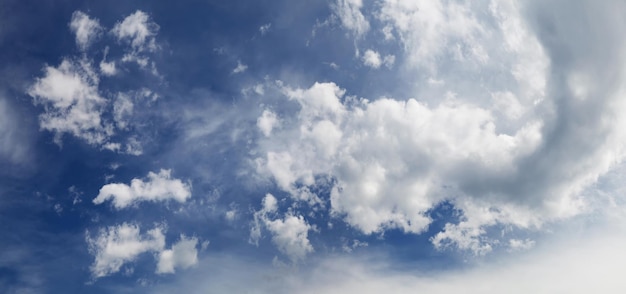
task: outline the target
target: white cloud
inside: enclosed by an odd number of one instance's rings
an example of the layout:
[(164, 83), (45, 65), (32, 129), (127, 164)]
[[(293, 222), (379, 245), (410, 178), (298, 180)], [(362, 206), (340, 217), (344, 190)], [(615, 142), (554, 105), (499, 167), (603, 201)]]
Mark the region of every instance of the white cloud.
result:
[(106, 76), (113, 76), (117, 73), (117, 69), (114, 61), (108, 62), (104, 61), (101, 61), (99, 65), (101, 73)]
[(369, 49), (364, 52), (362, 57), (363, 63), (367, 66), (376, 69), (380, 68), (380, 66), (384, 64), (386, 67), (391, 68), (395, 62), (395, 55), (387, 55), (383, 57), (376, 51)]
[(461, 167), (469, 165), (481, 175), (513, 172), (516, 159), (535, 151), (541, 139), (540, 124), (532, 121), (512, 135), (499, 134), (494, 127), (495, 119), (489, 111), (453, 99), (431, 108), (412, 99), (405, 101), (382, 99), (373, 102), (346, 99), (342, 102), (344, 91), (332, 83), (314, 84), (310, 89), (284, 89), (285, 94), (300, 105), (300, 111), (284, 120), (291, 120), (269, 141), (264, 141), (265, 155), (257, 159), (257, 171), (275, 180), (279, 189), (296, 194), (298, 185), (315, 186), (314, 175), (331, 175), (336, 181), (331, 193), (331, 207), (333, 212), (345, 216), (347, 222), (368, 234), (394, 227), (401, 228), (408, 232), (418, 233), (425, 229), (430, 222), (427, 212), (443, 200), (451, 198), (443, 187), (458, 187), (469, 175), (457, 173)]
[(28, 94), (34, 98), (36, 104), (42, 104), (45, 108), (45, 112), (40, 117), (40, 124), (41, 128), (55, 133), (55, 139), (59, 144), (62, 134), (68, 133), (84, 140), (93, 145), (104, 144), (113, 133), (113, 128), (102, 120), (102, 114), (107, 103), (106, 99), (100, 96), (98, 91), (99, 77), (92, 68), (91, 62), (85, 60), (73, 61), (69, 59), (64, 59), (58, 67), (45, 66), (44, 77), (36, 79), (35, 83), (28, 89)]
[[(276, 110), (283, 123), (282, 128), (273, 130), (271, 139), (261, 137), (255, 159), (257, 173), (275, 181), (276, 186), (302, 201), (301, 188), (315, 188), (317, 177), (332, 177), (331, 212), (365, 233), (379, 232), (391, 228), (400, 228), (407, 232), (420, 233), (431, 223), (430, 211), (443, 201), (450, 201), (459, 212), (459, 220), (448, 224), (431, 239), (436, 248), (456, 247), (483, 254), (498, 246), (509, 246), (507, 237), (489, 236), (489, 228), (541, 229), (546, 223), (565, 219), (589, 211), (592, 198), (582, 192), (626, 157), (626, 121), (621, 114), (626, 107), (622, 97), (626, 87), (623, 82), (625, 60), (620, 52), (626, 45), (618, 36), (625, 27), (610, 4), (592, 8), (586, 4), (562, 10), (557, 4), (495, 1), (489, 3), (467, 2), (389, 0), (365, 7), (398, 39), (403, 51), (403, 69), (415, 74), (407, 75), (410, 84), (415, 84), (414, 99), (384, 97), (374, 101), (344, 96), (345, 91), (331, 83), (316, 84), (308, 89), (281, 88), (286, 97), (299, 104), (299, 112), (290, 114)], [(382, 66), (384, 58), (372, 51), (362, 56), (372, 66)], [(576, 19), (597, 19), (593, 26), (582, 26)], [(607, 51), (598, 48), (615, 48)]]
[(279, 250), (288, 256), (294, 262), (303, 259), (307, 254), (312, 252), (313, 248), (308, 239), (308, 232), (311, 227), (306, 222), (302, 216), (296, 216), (288, 214), (284, 219), (277, 219), (265, 222), (267, 229), (273, 234), (272, 241), (277, 245)]
[(358, 37), (363, 36), (370, 29), (370, 24), (361, 11), (363, 4), (362, 0), (337, 0), (331, 7), (334, 13), (340, 20), (343, 27), (352, 32)]
[(259, 30), (262, 35), (264, 35), (269, 32), (269, 31), (271, 27), (271, 23), (270, 23), (263, 25), (259, 27)]
[(237, 63), (237, 67), (231, 71), (235, 74), (242, 73), (246, 71), (248, 68), (248, 66), (244, 64), (242, 64), (239, 60)]
[(181, 234), (180, 241), (173, 245), (171, 249), (161, 251), (159, 255), (159, 260), (157, 266), (156, 273), (162, 274), (165, 273), (175, 273), (176, 268), (186, 269), (198, 263), (198, 251), (197, 249), (198, 239), (194, 237), (188, 238)]
[(78, 47), (83, 51), (87, 50), (90, 45), (99, 37), (103, 29), (100, 25), (98, 20), (91, 18), (86, 14), (80, 11), (75, 11), (72, 16), (70, 27), (76, 36), (76, 42)]
[[(387, 0), (381, 2), (377, 17), (383, 21), (399, 35), (407, 50), (408, 60), (413, 64), (429, 68), (433, 67), (437, 57), (454, 52), (456, 45), (463, 46), (457, 57), (461, 59), (470, 58), (480, 63), (484, 62), (489, 58), (483, 47), (488, 42), (482, 42), (485, 37), (485, 31), (480, 22), (474, 14), (470, 4), (444, 1), (433, 1)], [(390, 28), (386, 30), (391, 32)]]
[(272, 131), (275, 127), (280, 125), (280, 122), (277, 117), (275, 113), (269, 110), (264, 110), (261, 116), (261, 117), (258, 118), (257, 122), (257, 126), (266, 137), (268, 137), (271, 135)]
[(308, 232), (312, 227), (306, 222), (302, 216), (288, 213), (282, 218), (275, 218), (278, 211), (277, 200), (272, 194), (267, 194), (262, 201), (263, 207), (254, 214), (254, 222), (250, 234), (250, 243), (257, 244), (262, 235), (261, 231), (264, 226), (272, 235), (272, 240), (281, 252), (288, 256), (293, 263), (297, 262), (303, 259), (314, 250), (308, 239)]
[(100, 72), (105, 76), (113, 76), (117, 74), (117, 69), (115, 61), (113, 61), (107, 62), (106, 59), (109, 52), (109, 46), (105, 47), (104, 55), (99, 65), (100, 69)]
[(365, 65), (375, 69), (379, 68), (381, 66), (382, 62), (380, 55), (378, 52), (369, 49), (364, 52), (363, 57), (363, 62)]
[(161, 169), (159, 173), (149, 172), (146, 180), (138, 179), (133, 179), (130, 185), (119, 183), (113, 183), (104, 185), (97, 196), (93, 201), (94, 204), (101, 204), (110, 199), (112, 199), (113, 204), (116, 209), (122, 209), (143, 201), (153, 201), (151, 202), (173, 200), (181, 203), (185, 202), (191, 195), (191, 185), (180, 180), (171, 177), (171, 170)]
[(127, 263), (132, 262), (141, 254), (149, 252), (160, 251), (165, 247), (165, 239), (162, 228), (157, 227), (148, 231), (144, 234), (140, 234), (140, 229), (138, 225), (124, 223), (118, 226), (114, 226), (101, 230), (99, 234), (93, 240), (90, 236), (86, 237), (90, 252), (95, 256), (95, 260), (90, 269), (94, 278), (100, 278), (118, 272), (123, 265)]
[(117, 38), (119, 42), (124, 41), (129, 42), (134, 51), (134, 52), (155, 51), (158, 47), (155, 41), (155, 37), (159, 29), (158, 25), (150, 20), (149, 15), (142, 11), (138, 10), (136, 12), (126, 17), (122, 22), (118, 22), (111, 31)]
[(122, 93), (118, 93), (117, 97), (113, 105), (113, 116), (116, 124), (119, 129), (126, 129), (128, 126), (128, 120), (131, 115), (132, 117), (134, 105), (130, 97), (126, 94)]

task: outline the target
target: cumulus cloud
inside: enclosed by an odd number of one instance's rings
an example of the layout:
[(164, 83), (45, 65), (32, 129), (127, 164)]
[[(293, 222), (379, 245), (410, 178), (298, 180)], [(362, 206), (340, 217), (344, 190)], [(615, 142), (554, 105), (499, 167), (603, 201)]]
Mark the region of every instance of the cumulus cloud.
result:
[(104, 185), (97, 196), (93, 201), (94, 204), (101, 204), (108, 200), (112, 200), (114, 207), (119, 210), (136, 204), (145, 201), (153, 201), (151, 202), (174, 200), (181, 203), (185, 202), (191, 195), (191, 185), (180, 180), (171, 177), (171, 170), (161, 169), (159, 173), (149, 172), (145, 180), (134, 178), (129, 185), (120, 183), (113, 183)]
[(176, 268), (186, 269), (198, 263), (198, 253), (197, 249), (198, 239), (194, 237), (188, 238), (181, 234), (179, 241), (173, 245), (171, 249), (164, 250), (160, 252), (156, 272), (160, 274), (167, 273), (175, 273)]
[(90, 269), (94, 278), (98, 278), (110, 275), (118, 272), (123, 265), (133, 261), (140, 255), (148, 252), (161, 251), (165, 245), (165, 239), (162, 228), (156, 227), (141, 235), (139, 225), (124, 223), (118, 226), (112, 226), (100, 231), (98, 235), (94, 238), (87, 236), (87, 242), (91, 253), (95, 256), (95, 260)]
[[(255, 162), (257, 172), (273, 180), (279, 188), (302, 200), (301, 190), (329, 184), (315, 182), (318, 177), (331, 177), (330, 202), (332, 214), (367, 234), (397, 228), (413, 233), (423, 232), (432, 221), (430, 212), (443, 202), (451, 203), (459, 212), (459, 219), (449, 223), (430, 239), (437, 249), (458, 248), (484, 254), (499, 246), (528, 247), (532, 243), (508, 242), (509, 238), (487, 233), (491, 227), (506, 227), (527, 230), (541, 229), (546, 223), (567, 219), (587, 211), (592, 200), (582, 191), (624, 160), (626, 153), (623, 111), (626, 107), (621, 96), (626, 86), (622, 81), (624, 59), (619, 49), (603, 50), (598, 48), (624, 48), (625, 44), (618, 36), (624, 25), (609, 4), (591, 8), (583, 4), (564, 10), (553, 4), (506, 1), (483, 3), (449, 2), (384, 1), (370, 8), (383, 25), (398, 36), (402, 46), (405, 69), (425, 79), (413, 98), (373, 97), (359, 99), (345, 95), (346, 91), (333, 83), (317, 83), (307, 89), (294, 89), (279, 85), (285, 96), (300, 107), (295, 114), (278, 112), (284, 127), (273, 131), (271, 139), (261, 137)], [(371, 66), (381, 66), (381, 56), (372, 50), (367, 59)], [(593, 26), (581, 25), (576, 19), (598, 19)], [(499, 39), (504, 46), (491, 42), (491, 38)], [(467, 79), (475, 73), (479, 80)]]
[(108, 101), (98, 93), (99, 77), (93, 69), (91, 63), (87, 60), (82, 59), (77, 61), (65, 58), (58, 67), (46, 66), (44, 70), (44, 76), (36, 79), (35, 83), (28, 89), (28, 94), (35, 98), (35, 103), (43, 105), (47, 111), (39, 116), (41, 128), (55, 133), (55, 139), (59, 144), (63, 134), (68, 133), (84, 140), (93, 145), (100, 145), (106, 142), (113, 133), (113, 128), (104, 122), (102, 116)]
[[(412, 99), (404, 101), (384, 98), (373, 101), (343, 98), (345, 91), (331, 83), (317, 83), (308, 89), (283, 88), (284, 95), (300, 104), (300, 112), (286, 118), (285, 127), (268, 142), (264, 143), (265, 155), (256, 159), (258, 172), (275, 180), (278, 187), (293, 194), (297, 187), (314, 187), (316, 175), (331, 175), (336, 181), (331, 188), (330, 201), (332, 211), (337, 215), (344, 216), (347, 222), (367, 234), (391, 228), (400, 228), (407, 232), (419, 233), (425, 230), (432, 221), (427, 213), (443, 201), (450, 201), (463, 213), (459, 224), (450, 223), (431, 240), (439, 248), (445, 248), (449, 244), (481, 254), (490, 251), (492, 245), (482, 239), (486, 227), (498, 224), (511, 225), (521, 228), (536, 228), (546, 221), (567, 217), (580, 213), (582, 203), (576, 192), (605, 170), (608, 162), (603, 160), (586, 160), (573, 170), (570, 160), (556, 160), (546, 148), (555, 142), (545, 140), (554, 136), (545, 126), (552, 121), (529, 120), (512, 134), (500, 133), (497, 128), (498, 120), (491, 111), (465, 102), (459, 96), (451, 95), (435, 106), (429, 106)], [(618, 129), (611, 129), (618, 137), (611, 138), (616, 146), (604, 143), (590, 149), (574, 150), (583, 158), (603, 153), (594, 148), (621, 148)], [(567, 173), (570, 177), (554, 177), (561, 172)], [(548, 160), (546, 156), (551, 156), (549, 169), (543, 164)], [(537, 178), (538, 173), (552, 181)], [(302, 195), (293, 195), (298, 200)]]
[(87, 50), (90, 45), (97, 39), (102, 32), (103, 29), (100, 25), (98, 19), (91, 18), (86, 14), (80, 11), (75, 11), (72, 16), (72, 19), (70, 23), (70, 29), (74, 32), (76, 40), (77, 46), (83, 51)]
[(380, 68), (380, 66), (384, 64), (386, 67), (391, 68), (395, 62), (395, 55), (387, 55), (383, 57), (376, 51), (369, 49), (364, 52), (362, 57), (363, 63), (367, 66), (376, 69)]
[(256, 244), (262, 236), (262, 227), (266, 228), (272, 235), (272, 241), (278, 248), (283, 253), (288, 256), (292, 262), (297, 262), (303, 259), (314, 250), (308, 239), (308, 232), (312, 227), (306, 222), (302, 216), (288, 213), (283, 218), (277, 217), (278, 211), (277, 200), (272, 194), (266, 194), (262, 202), (263, 206), (261, 210), (254, 213), (254, 222), (250, 234), (250, 242)]

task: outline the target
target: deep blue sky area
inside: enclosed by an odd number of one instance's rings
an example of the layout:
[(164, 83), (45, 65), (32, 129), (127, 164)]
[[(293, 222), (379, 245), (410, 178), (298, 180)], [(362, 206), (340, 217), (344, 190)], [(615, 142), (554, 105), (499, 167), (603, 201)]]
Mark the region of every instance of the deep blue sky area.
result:
[(625, 263), (623, 162), (626, 157), (625, 82), (623, 2), (593, 3), (589, 1), (419, 1), (415, 0), (225, 1), (46, 1), (0, 0), (0, 293), (398, 293), (622, 293), (626, 288), (619, 277)]

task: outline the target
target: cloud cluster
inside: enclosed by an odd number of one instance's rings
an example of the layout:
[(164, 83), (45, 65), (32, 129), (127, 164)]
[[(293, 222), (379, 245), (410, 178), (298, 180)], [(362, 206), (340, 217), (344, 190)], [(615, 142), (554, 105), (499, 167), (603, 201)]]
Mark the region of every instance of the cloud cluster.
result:
[(159, 173), (149, 172), (145, 181), (140, 179), (133, 179), (129, 185), (120, 183), (113, 183), (104, 185), (100, 190), (99, 193), (93, 201), (94, 204), (101, 204), (108, 200), (112, 200), (114, 207), (119, 210), (136, 204), (143, 201), (150, 201), (154, 202), (161, 201), (174, 200), (183, 203), (191, 196), (191, 185), (180, 180), (171, 177), (171, 170), (160, 169)]
[(291, 261), (295, 263), (305, 258), (307, 254), (313, 252), (314, 250), (308, 239), (308, 233), (311, 227), (301, 215), (295, 215), (289, 212), (285, 214), (284, 218), (277, 217), (278, 213), (278, 207), (276, 198), (270, 194), (266, 194), (262, 202), (263, 206), (261, 210), (255, 212), (253, 225), (250, 234), (250, 242), (256, 244), (262, 236), (262, 228), (267, 229), (272, 235), (272, 240), (281, 252), (288, 256)]
[(125, 223), (117, 226), (112, 226), (101, 230), (98, 235), (93, 238), (88, 235), (86, 239), (91, 253), (95, 256), (95, 260), (90, 269), (94, 278), (101, 278), (119, 272), (123, 265), (133, 262), (142, 254), (152, 252), (158, 256), (158, 262), (156, 273), (174, 273), (176, 268), (187, 268), (197, 263), (197, 238), (187, 238), (182, 235), (180, 241), (172, 246), (172, 249), (165, 249), (165, 243), (164, 228), (158, 226), (142, 234), (138, 225)]
[[(102, 33), (104, 29), (97, 20), (80, 11), (75, 11), (69, 26), (75, 35), (77, 47), (84, 53), (79, 57), (64, 57), (58, 66), (45, 65), (42, 77), (37, 78), (27, 90), (27, 94), (34, 98), (35, 104), (44, 106), (44, 112), (40, 116), (40, 128), (55, 133), (55, 141), (60, 145), (63, 134), (70, 134), (87, 142), (88, 144), (115, 151), (131, 154), (140, 154), (141, 148), (137, 148), (137, 139), (130, 135), (123, 144), (120, 139), (113, 137), (128, 130), (128, 118), (132, 115), (135, 102), (134, 93), (143, 92), (136, 89), (123, 92), (111, 93), (100, 89), (101, 78), (115, 76), (119, 70), (115, 60), (106, 61), (109, 50), (106, 46), (104, 56), (97, 70), (94, 66), (95, 62), (86, 51)], [(143, 67), (147, 65), (149, 60), (145, 53), (156, 51), (155, 34), (159, 27), (149, 20), (148, 16), (142, 11), (137, 11), (116, 25), (111, 32), (120, 42), (127, 41), (131, 49), (120, 60), (135, 61)], [(114, 120), (109, 118), (112, 111)], [(156, 71), (153, 64), (151, 71)]]
[[(592, 8), (581, 4), (564, 11), (543, 3), (528, 3), (524, 8), (516, 1), (481, 3), (427, 1), (380, 1), (370, 8), (389, 34), (400, 36), (407, 73), (415, 73), (420, 87), (413, 98), (368, 97), (358, 98), (344, 95), (347, 91), (332, 83), (316, 83), (309, 88), (292, 88), (277, 84), (285, 97), (299, 106), (297, 113), (277, 112), (283, 126), (260, 138), (256, 169), (258, 173), (274, 180), (277, 186), (302, 201), (302, 190), (312, 191), (320, 185), (315, 178), (331, 177), (330, 202), (332, 213), (366, 234), (397, 228), (413, 233), (423, 233), (432, 222), (431, 212), (444, 202), (452, 204), (459, 213), (459, 221), (449, 221), (431, 240), (437, 249), (454, 247), (483, 254), (498, 246), (527, 249), (533, 242), (488, 233), (490, 227), (540, 230), (546, 223), (566, 219), (592, 209), (588, 204), (594, 202), (582, 191), (625, 159), (624, 112), (626, 105), (621, 97), (625, 90), (623, 65), (625, 61), (619, 49), (603, 50), (598, 48), (624, 48), (626, 44), (617, 37), (625, 25), (608, 4)], [(381, 65), (380, 56), (371, 51), (363, 61), (372, 66)], [(575, 20), (599, 19), (595, 26), (585, 26)], [(359, 30), (346, 22), (343, 27), (358, 34)], [(505, 46), (491, 42), (489, 38), (498, 38)], [(346, 6), (347, 1), (337, 1), (336, 7)], [(479, 80), (467, 79), (468, 73)]]

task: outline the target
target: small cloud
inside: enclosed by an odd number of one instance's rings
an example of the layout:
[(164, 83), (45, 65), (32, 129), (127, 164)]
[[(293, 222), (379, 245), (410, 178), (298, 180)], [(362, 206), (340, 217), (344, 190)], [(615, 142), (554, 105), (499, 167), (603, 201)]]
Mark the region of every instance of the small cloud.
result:
[(525, 251), (530, 249), (534, 247), (535, 243), (535, 241), (530, 239), (521, 240), (517, 239), (510, 239), (509, 242), (509, 252), (520, 251)]
[(289, 212), (282, 218), (274, 216), (278, 210), (277, 201), (275, 197), (268, 193), (262, 201), (263, 207), (254, 214), (254, 222), (250, 234), (250, 242), (257, 245), (261, 235), (261, 227), (265, 227), (272, 235), (272, 242), (277, 246), (279, 251), (286, 255), (293, 262), (297, 262), (304, 259), (306, 255), (314, 251), (314, 250), (308, 238), (308, 231), (312, 228), (301, 215), (295, 215)]
[(176, 268), (186, 269), (198, 263), (198, 251), (197, 249), (198, 239), (194, 237), (188, 238), (181, 234), (180, 241), (172, 246), (172, 249), (164, 250), (160, 252), (157, 266), (156, 273), (161, 274), (169, 273), (171, 274), (175, 273)]
[(99, 194), (92, 202), (97, 205), (101, 204), (110, 199), (113, 201), (113, 204), (116, 209), (122, 209), (142, 201), (160, 201), (175, 200), (181, 203), (185, 202), (191, 195), (191, 185), (183, 182), (179, 179), (175, 179), (171, 178), (171, 170), (163, 169), (158, 173), (149, 172), (146, 180), (136, 178), (132, 180), (130, 185), (119, 183), (113, 183), (105, 185), (101, 188)]
[(365, 65), (375, 69), (378, 69), (381, 65), (383, 61), (382, 61), (379, 53), (375, 51), (369, 49), (364, 52), (362, 59), (364, 64)]
[(262, 35), (264, 35), (269, 32), (269, 31), (271, 27), (271, 23), (270, 23), (263, 25), (259, 27), (259, 30)]
[(88, 235), (86, 239), (89, 246), (89, 251), (95, 256), (95, 260), (90, 269), (94, 278), (98, 278), (119, 272), (121, 267), (125, 264), (134, 261), (140, 254), (154, 251), (161, 252), (165, 246), (165, 238), (162, 228), (156, 227), (143, 234), (140, 233), (139, 225), (124, 223), (118, 226), (112, 226), (104, 229), (93, 239)]
[(248, 68), (248, 66), (244, 64), (242, 64), (239, 60), (237, 63), (237, 67), (231, 71), (235, 74), (242, 73), (246, 71)]
[(142, 11), (138, 10), (136, 12), (126, 17), (122, 22), (118, 22), (110, 32), (121, 42), (124, 41), (129, 43), (135, 52), (154, 51), (158, 48), (155, 41), (155, 37), (159, 29), (158, 25), (150, 20), (149, 15)]
[(100, 25), (98, 20), (91, 18), (86, 14), (80, 11), (75, 11), (72, 16), (72, 19), (69, 26), (72, 31), (75, 35), (77, 45), (81, 51), (86, 51), (91, 44), (99, 37), (103, 29)]

